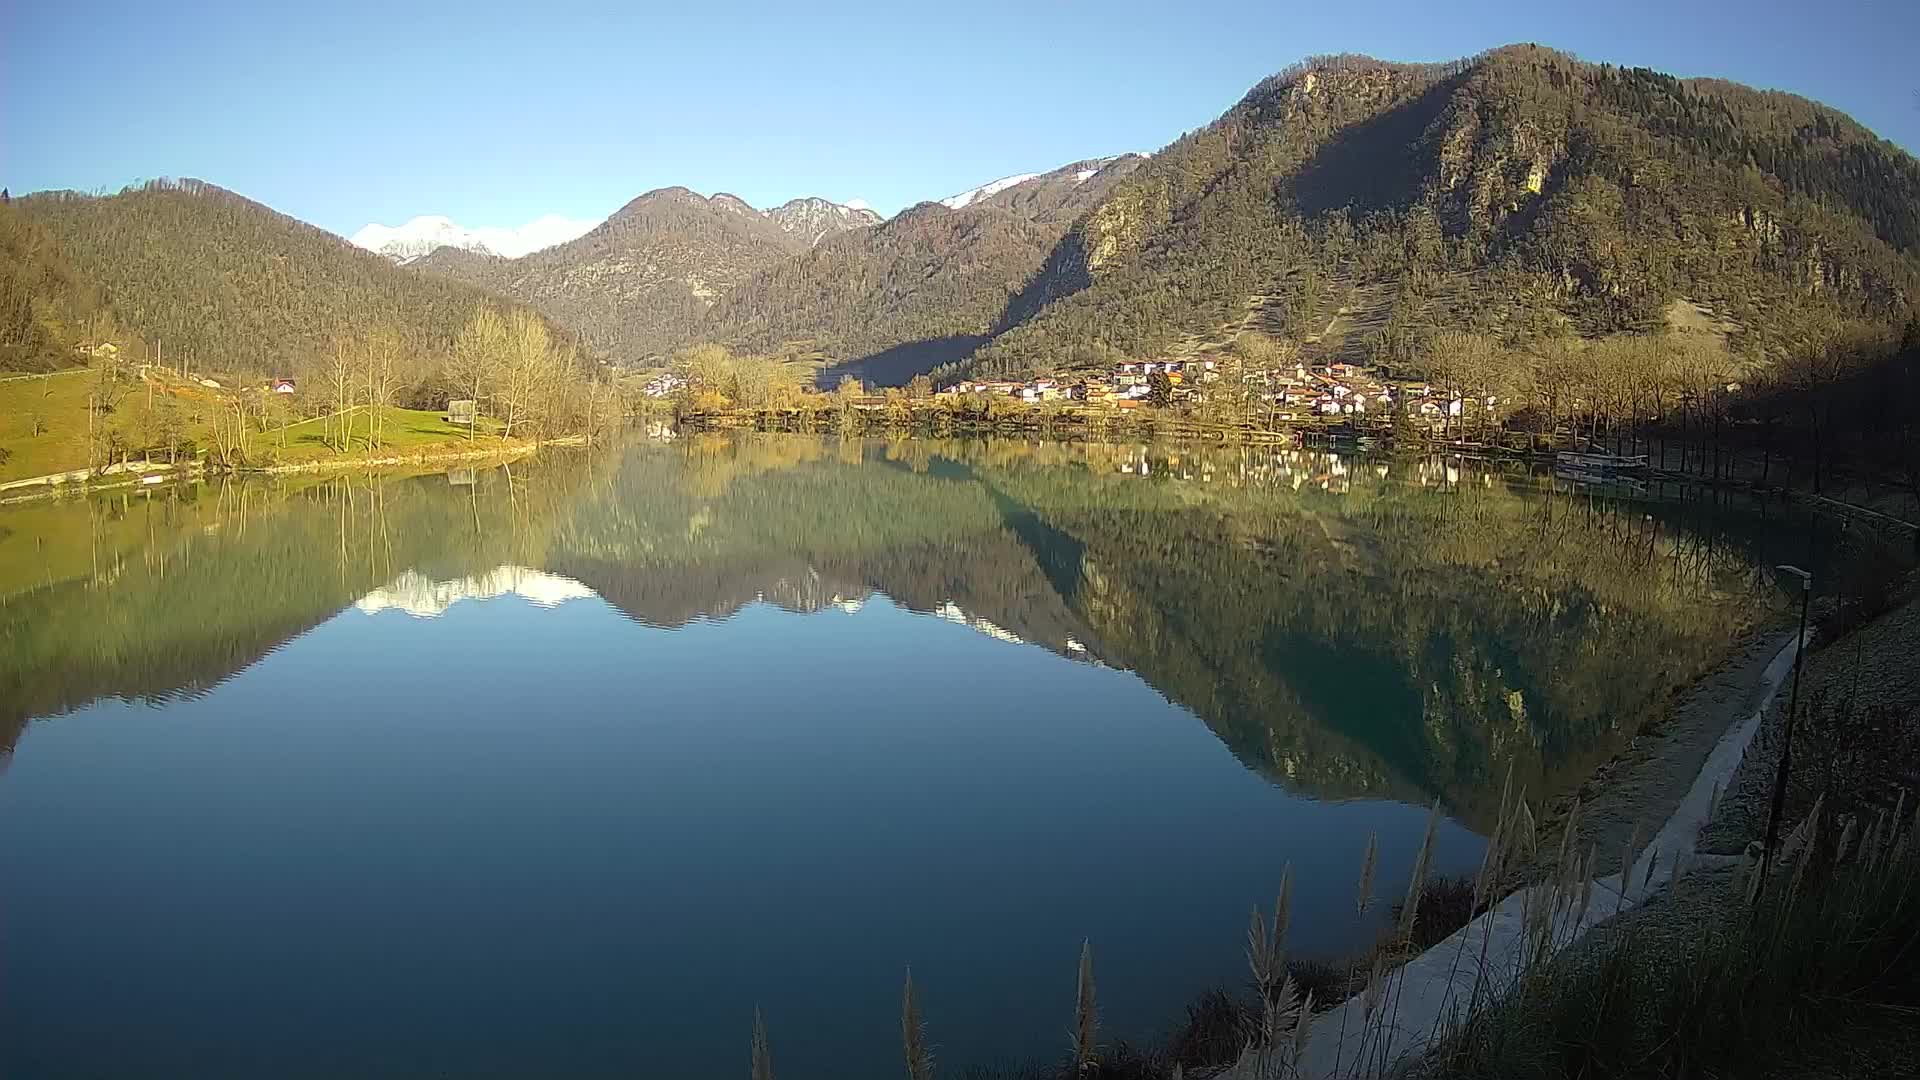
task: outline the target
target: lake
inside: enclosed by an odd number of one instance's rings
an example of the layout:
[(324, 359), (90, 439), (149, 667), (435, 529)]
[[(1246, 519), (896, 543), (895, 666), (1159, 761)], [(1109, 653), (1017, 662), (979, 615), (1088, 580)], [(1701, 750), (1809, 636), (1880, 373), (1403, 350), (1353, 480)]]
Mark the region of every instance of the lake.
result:
[[(37, 1076), (734, 1076), (746, 1071), (753, 1011), (763, 1010), (781, 1077), (881, 1076), (898, 1072), (899, 986), (909, 963), (943, 1066), (1057, 1056), (1065, 1049), (1081, 941), (1092, 943), (1106, 1040), (1153, 1038), (1202, 990), (1243, 983), (1245, 921), (1293, 867), (1293, 953), (1339, 958), (1371, 941), (1403, 892), (1430, 804), (1441, 806), (1435, 873), (1472, 873), (1509, 774), (1536, 799), (1570, 790), (1620, 746), (1657, 700), (1715, 663), (1733, 634), (1780, 603), (1762, 567), (1794, 531), (1744, 508), (1573, 491), (1521, 469), (1432, 459), (1366, 461), (1302, 450), (701, 435), (421, 476), (290, 478), (154, 488), (0, 509), (0, 1075)], [(1358, 915), (1355, 877), (1370, 834), (1382, 850), (1375, 902)]]

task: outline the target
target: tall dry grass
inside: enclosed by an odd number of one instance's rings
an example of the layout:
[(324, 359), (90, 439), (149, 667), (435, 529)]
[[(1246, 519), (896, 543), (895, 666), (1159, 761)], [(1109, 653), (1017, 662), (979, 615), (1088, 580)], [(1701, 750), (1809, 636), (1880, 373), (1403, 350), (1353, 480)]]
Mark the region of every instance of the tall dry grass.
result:
[(1737, 910), (1711, 917), (1688, 935), (1651, 938), (1630, 928), (1591, 949), (1528, 969), (1515, 993), (1471, 1019), (1434, 1057), (1424, 1075), (1432, 1080), (1474, 1077), (1546, 1078), (1741, 1075), (1769, 1069), (1811, 1035), (1831, 1031), (1866, 1017), (1920, 1017), (1920, 813), (1910, 813), (1904, 791), (1891, 810), (1837, 820), (1819, 803), (1790, 835), (1773, 872), (1763, 878), (1754, 864), (1725, 886)]
[(902, 1001), (902, 1032), (904, 1056), (908, 1080), (932, 1080), (934, 1073), (933, 1052), (927, 1041), (926, 1027), (917, 999), (910, 965), (906, 970)]

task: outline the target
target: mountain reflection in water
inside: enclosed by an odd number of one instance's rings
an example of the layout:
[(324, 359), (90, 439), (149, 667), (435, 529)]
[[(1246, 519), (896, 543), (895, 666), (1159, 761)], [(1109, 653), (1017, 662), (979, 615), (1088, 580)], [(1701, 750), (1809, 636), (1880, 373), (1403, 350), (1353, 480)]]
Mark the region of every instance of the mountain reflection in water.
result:
[[(1326, 955), (1362, 942), (1387, 905), (1353, 919), (1352, 878), (1368, 833), (1381, 833), (1383, 883), (1405, 874), (1430, 800), (1445, 812), (1439, 869), (1472, 868), (1508, 773), (1537, 800), (1570, 788), (1616, 751), (1663, 697), (1717, 660), (1732, 635), (1775, 604), (1767, 545), (1803, 533), (1752, 513), (1566, 491), (1524, 472), (1444, 460), (1361, 461), (1301, 450), (693, 436), (445, 476), (301, 478), (150, 490), (0, 510), (0, 742), (16, 756), (0, 783), (0, 942), (10, 968), (0, 1027), (52, 1033), (7, 1053), (78, 1053), (57, 1035), (86, 1011), (88, 975), (126, 966), (125, 1045), (161, 1059), (200, 1023), (166, 981), (216, 953), (188, 988), (255, 1026), (203, 1075), (255, 1073), (299, 1029), (289, 979), (343, 1011), (313, 1074), (390, 1070), (612, 1073), (737, 1058), (741, 1015), (766, 1005), (787, 1075), (892, 1062), (899, 965), (926, 971), (929, 1017), (954, 1060), (1052, 1052), (1081, 937), (1101, 950), (1103, 1003), (1116, 1036), (1149, 1036), (1197, 989), (1239, 979), (1246, 908), (1269, 903), (1283, 861), (1296, 867), (1296, 951)], [(513, 997), (475, 963), (493, 952), (565, 1017)], [(292, 902), (312, 921), (293, 943), (245, 914)], [(566, 1038), (502, 1041), (523, 1007)], [(411, 1033), (389, 1022), (400, 1000), (429, 1003)], [(299, 953), (266, 971), (245, 966), (246, 949)], [(383, 973), (370, 984), (340, 958), (362, 955)], [(96, 1073), (130, 1064), (97, 1047)], [(658, 1028), (634, 1043), (634, 1016)]]
[(1735, 628), (1773, 602), (1754, 550), (1781, 526), (1690, 506), (1550, 494), (1539, 479), (1457, 461), (1358, 462), (1316, 451), (924, 441), (863, 443), (795, 437), (698, 437), (593, 455), (559, 455), (452, 486), (439, 476), (232, 484), (15, 509), (0, 516), (5, 561), (0, 729), (9, 745), (23, 722), (111, 697), (160, 702), (209, 687), (348, 607), (435, 615), (460, 598), (516, 594), (543, 606), (596, 594), (636, 621), (661, 628), (730, 615), (756, 599), (801, 612), (883, 595), (1005, 639), (1130, 669), (1200, 717), (1251, 767), (1324, 796), (1389, 794), (1419, 803), (1437, 794), (1456, 812), (1478, 820), (1509, 763), (1536, 793), (1570, 781), (1630, 735), (1638, 709), (1711, 663)]
[(484, 574), (449, 580), (435, 580), (409, 569), (387, 584), (370, 592), (355, 602), (354, 608), (370, 614), (391, 608), (419, 618), (435, 618), (461, 600), (484, 600), (510, 594), (524, 598), (536, 607), (551, 608), (571, 600), (596, 596), (591, 588), (575, 580), (525, 567), (503, 566)]

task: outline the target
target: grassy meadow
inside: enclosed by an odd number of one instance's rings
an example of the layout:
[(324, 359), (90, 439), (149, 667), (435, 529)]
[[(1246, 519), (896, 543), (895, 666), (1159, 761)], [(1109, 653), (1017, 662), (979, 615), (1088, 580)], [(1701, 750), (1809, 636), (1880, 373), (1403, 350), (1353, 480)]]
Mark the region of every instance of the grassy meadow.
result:
[(92, 383), (85, 368), (47, 376), (0, 381), (0, 449), (8, 452), (0, 462), (0, 482), (85, 467), (87, 463), (86, 407)]
[[(0, 380), (0, 483), (90, 467), (88, 402), (97, 384), (91, 370), (77, 369), (44, 377)], [(441, 411), (382, 407), (376, 411), (363, 406), (351, 411), (350, 451), (344, 453), (331, 444), (338, 438), (338, 418), (314, 417), (279, 425), (270, 420), (248, 433), (247, 456), (258, 465), (305, 464), (352, 456), (410, 454), (432, 447), (469, 442), (466, 428), (448, 423)], [(125, 432), (122, 443), (135, 446), (160, 442), (153, 434), (171, 424), (181, 454), (203, 458), (215, 444), (215, 414), (233, 399), (231, 394), (201, 386), (170, 381), (142, 383), (122, 392), (112, 412), (103, 419)], [(498, 436), (499, 423), (483, 417), (472, 441), (474, 449), (509, 445)], [(368, 446), (377, 415), (381, 446)]]

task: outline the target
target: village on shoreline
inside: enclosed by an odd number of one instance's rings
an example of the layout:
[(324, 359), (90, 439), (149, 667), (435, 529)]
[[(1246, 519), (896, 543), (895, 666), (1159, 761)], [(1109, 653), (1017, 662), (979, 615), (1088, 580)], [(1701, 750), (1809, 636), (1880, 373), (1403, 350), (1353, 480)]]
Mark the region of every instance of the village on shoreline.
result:
[(1290, 423), (1320, 417), (1406, 414), (1410, 418), (1435, 424), (1463, 416), (1468, 409), (1495, 408), (1498, 398), (1475, 399), (1438, 391), (1427, 381), (1393, 381), (1369, 367), (1338, 361), (1309, 365), (1304, 362), (1271, 371), (1244, 371), (1238, 375), (1239, 393), (1234, 393), (1234, 373), (1219, 360), (1165, 360), (1118, 362), (1109, 372), (1074, 376), (1038, 376), (1025, 380), (962, 380), (937, 392), (935, 397), (982, 395), (1011, 397), (1028, 404), (1069, 401), (1127, 409), (1155, 406), (1199, 405), (1219, 397), (1269, 410), (1271, 419)]

